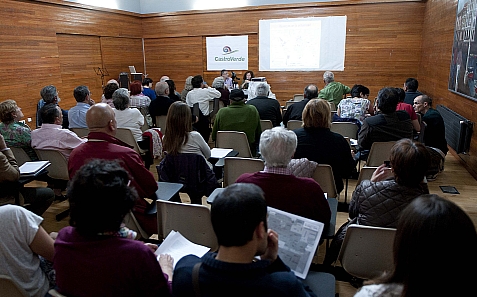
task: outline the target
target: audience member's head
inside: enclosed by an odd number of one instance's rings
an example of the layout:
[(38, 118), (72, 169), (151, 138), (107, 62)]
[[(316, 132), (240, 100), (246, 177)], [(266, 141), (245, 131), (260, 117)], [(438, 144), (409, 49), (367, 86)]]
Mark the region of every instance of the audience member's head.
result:
[(352, 87), (350, 94), (351, 93), (352, 98), (368, 98), (370, 92), (368, 88), (362, 85), (356, 84)]
[(168, 76), (165, 75), (160, 78), (160, 82), (165, 82), (170, 79)]
[(269, 93), (270, 87), (267, 82), (261, 82), (257, 84), (255, 91), (257, 96), (268, 97)]
[(130, 87), (130, 95), (133, 96), (141, 94), (142, 90), (142, 85), (140, 81), (138, 80), (134, 80), (136, 81), (131, 82)]
[(334, 76), (333, 72), (329, 71), (325, 71), (325, 73), (323, 75), (323, 82), (324, 80), (325, 84), (327, 84), (334, 81)]
[(130, 98), (128, 90), (124, 88), (118, 88), (112, 95), (113, 102), (114, 106), (117, 110), (124, 110), (129, 107)]
[(403, 284), (403, 296), (470, 296), (476, 293), (471, 284), (475, 279), (475, 273), (469, 273), (469, 268), (477, 265), (477, 256), (475, 252), (477, 248), (477, 234), (473, 222), (463, 210), (453, 202), (439, 196), (427, 194), (414, 199), (400, 214), (395, 237), (393, 250), (395, 267), (393, 272), (388, 276), (386, 282)]
[(46, 86), (41, 89), (40, 94), (45, 103), (45, 104), (52, 103), (56, 103), (60, 101), (59, 97), (58, 96), (58, 92), (56, 87), (52, 85), (48, 85), (50, 86)]
[(84, 165), (77, 171), (70, 184), (67, 191), (70, 207), (70, 225), (76, 228), (79, 233), (84, 236), (97, 236), (102, 233), (109, 232), (118, 232), (125, 215), (133, 208), (134, 203), (138, 196), (136, 190), (129, 186), (130, 180), (128, 172), (119, 165), (117, 161), (95, 159)]
[(194, 89), (195, 88), (201, 88), (203, 81), (203, 79), (201, 75), (197, 75), (195, 76), (191, 79), (191, 83)]
[(220, 77), (217, 77), (213, 80), (212, 87), (217, 89), (221, 89), (224, 88), (225, 84), (224, 78), (222, 76), (218, 76)]
[(103, 92), (105, 99), (112, 99), (112, 96), (114, 92), (118, 89), (119, 89), (119, 86), (117, 84), (113, 83), (110, 83), (106, 85), (103, 91)]
[(304, 98), (307, 99), (313, 99), (318, 97), (318, 88), (317, 86), (313, 84), (308, 84), (304, 89)]
[(251, 70), (247, 71), (246, 71), (243, 76), (243, 81), (247, 80), (249, 81), (253, 78), (255, 77), (253, 71), (249, 71)]
[(117, 85), (119, 89), (119, 84), (117, 80), (115, 79), (111, 79), (109, 80), (108, 80), (107, 84), (113, 83)]
[(192, 82), (192, 80), (193, 76), (188, 76), (186, 79), (184, 87), (185, 90), (189, 91), (193, 89)]
[(142, 86), (144, 87), (148, 87), (148, 88), (152, 87), (153, 81), (151, 78), (144, 78), (142, 82)]
[(57, 124), (61, 125), (63, 119), (61, 109), (57, 104), (53, 103), (51, 103), (44, 105), (40, 110), (40, 114), (42, 121), (43, 124)]
[[(267, 207), (263, 191), (257, 185), (246, 183), (237, 183), (229, 186), (222, 192), (217, 197), (211, 207), (211, 220), (219, 245), (227, 247), (239, 246), (243, 246), (253, 239), (257, 228), (264, 228), (266, 233), (267, 227)], [(267, 236), (265, 236), (265, 245), (257, 251), (257, 255), (263, 254), (267, 248), (266, 241)]]
[(240, 89), (234, 89), (230, 92), (229, 99), (235, 102), (245, 101), (245, 96), (243, 91)]
[(417, 79), (413, 78), (407, 78), (404, 84), (404, 90), (408, 92), (416, 92), (418, 88), (418, 83)]
[(410, 186), (416, 186), (423, 181), (423, 179), (428, 169), (430, 161), (429, 153), (426, 148), (422, 143), (413, 141), (409, 139), (405, 138), (396, 142), (392, 148), (390, 154), (390, 163), (397, 183), (401, 185)]
[(23, 115), (20, 108), (19, 108), (14, 100), (9, 99), (4, 101), (0, 103), (0, 121), (6, 125), (7, 125), (15, 121), (18, 121)]
[(155, 86), (155, 91), (157, 96), (168, 96), (169, 94), (169, 85), (166, 83), (168, 82), (157, 82)]
[(260, 141), (259, 146), (261, 154), (264, 160), (265, 166), (270, 167), (279, 167), (283, 168), (287, 167), (291, 160), (296, 150), (297, 144), (297, 138), (296, 134), (292, 131), (281, 127), (274, 127), (274, 128), (263, 131), (260, 137)]
[(165, 133), (163, 141), (164, 150), (169, 154), (173, 155), (177, 155), (182, 147), (183, 144), (187, 142), (189, 136), (188, 133), (192, 131), (192, 114), (189, 106), (185, 103), (178, 101), (176, 101), (169, 107), (166, 119), (166, 128)]
[(418, 112), (422, 114), (426, 114), (426, 113), (432, 106), (432, 98), (426, 95), (420, 95), (416, 97), (415, 96), (413, 103), (414, 103), (413, 106), (416, 112)]
[(399, 96), (395, 88), (387, 87), (380, 89), (377, 96), (378, 100), (378, 108), (381, 112), (385, 114), (389, 114), (395, 112), (399, 100)]
[(404, 89), (400, 88), (396, 88), (396, 91), (398, 95), (398, 102), (404, 102), (406, 94), (405, 93)]
[(108, 104), (104, 103), (97, 103), (89, 108), (86, 114), (86, 120), (87, 126), (90, 132), (102, 132), (113, 136), (116, 134), (117, 124), (115, 119), (115, 115), (113, 110)]
[(302, 113), (303, 127), (312, 128), (331, 128), (331, 109), (329, 104), (326, 100), (320, 99), (312, 99), (306, 104), (304, 109)]
[(91, 94), (90, 91), (87, 86), (81, 85), (77, 87), (74, 90), (73, 94), (76, 101), (80, 103), (84, 103), (89, 100), (90, 94)]
[(168, 85), (169, 90), (169, 94), (174, 94), (176, 90), (175, 84), (174, 81), (169, 79), (170, 80), (166, 80), (166, 82)]

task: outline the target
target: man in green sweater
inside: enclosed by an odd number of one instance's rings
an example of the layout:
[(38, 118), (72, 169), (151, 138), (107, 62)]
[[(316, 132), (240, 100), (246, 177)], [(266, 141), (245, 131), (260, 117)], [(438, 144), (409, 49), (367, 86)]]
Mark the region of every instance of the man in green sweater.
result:
[(260, 117), (258, 112), (254, 105), (245, 105), (245, 96), (242, 90), (238, 89), (233, 89), (229, 96), (231, 104), (227, 107), (220, 109), (216, 115), (212, 132), (212, 140), (215, 141), (217, 136), (217, 131), (237, 131), (244, 132), (247, 136), (252, 155), (256, 156), (257, 148), (261, 132)]
[(318, 98), (327, 100), (327, 101), (335, 104), (335, 108), (338, 106), (344, 95), (350, 93), (351, 89), (347, 86), (339, 82), (334, 82), (334, 74), (330, 71), (326, 71), (323, 75), (323, 79), (325, 86), (319, 93)]

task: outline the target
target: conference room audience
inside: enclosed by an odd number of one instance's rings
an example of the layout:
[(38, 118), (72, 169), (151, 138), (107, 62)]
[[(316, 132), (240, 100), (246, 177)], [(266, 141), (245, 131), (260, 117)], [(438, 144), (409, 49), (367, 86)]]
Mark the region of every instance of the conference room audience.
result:
[(151, 99), (147, 96), (145, 96), (142, 92), (142, 84), (140, 81), (136, 80), (131, 83), (129, 88), (130, 92), (130, 106), (139, 108), (146, 107), (146, 108), (150, 105), (151, 101)]
[(334, 73), (330, 71), (325, 71), (323, 75), (323, 81), (325, 84), (324, 88), (319, 92), (318, 98), (327, 100), (328, 102), (332, 103), (336, 106), (338, 106), (344, 95), (350, 93), (351, 89), (347, 86), (339, 82), (335, 82)]
[(415, 110), (414, 111), (413, 105), (405, 103), (404, 100), (406, 95), (404, 90), (401, 88), (396, 88), (397, 94), (398, 92), (399, 100), (396, 109), (397, 110), (402, 110), (406, 111), (409, 115), (410, 116), (414, 131), (419, 132), (420, 132), (421, 129), (420, 124), (418, 120), (418, 117)]
[(156, 259), (154, 252), (158, 246), (153, 244), (148, 244), (128, 238), (130, 233), (121, 224), (126, 214), (133, 209), (136, 200), (140, 199), (135, 188), (130, 186), (130, 175), (117, 161), (96, 159), (88, 162), (79, 169), (73, 177), (67, 193), (70, 205), (70, 225), (60, 230), (55, 242), (55, 249), (54, 268), (56, 272), (57, 290), (62, 294), (68, 296), (171, 296), (169, 286), (172, 276), (172, 263), (162, 263)]
[(318, 87), (312, 84), (310, 84), (305, 87), (304, 92), (304, 99), (301, 101), (294, 103), (288, 107), (284, 115), (283, 116), (283, 123), (286, 127), (289, 120), (297, 120), (302, 121), (302, 114), (305, 107), (310, 100), (318, 97)]
[(14, 147), (23, 149), (25, 151), (32, 161), (38, 160), (37, 155), (31, 147), (31, 130), (29, 126), (19, 121), (24, 117), (21, 109), (14, 100), (9, 99), (2, 102), (0, 102), (0, 133), (3, 137), (7, 147)]
[(405, 82), (403, 88), (406, 94), (404, 101), (404, 102), (408, 104), (413, 105), (413, 101), (417, 96), (422, 95), (422, 93), (418, 91), (418, 88), (419, 84), (416, 78), (407, 78)]
[(215, 78), (212, 84), (212, 87), (219, 91), (221, 94), (221, 95), (219, 99), (223, 102), (225, 108), (226, 107), (230, 104), (230, 98), (229, 100), (230, 93), (229, 89), (225, 87), (224, 78), (221, 76)]
[(269, 98), (270, 86), (265, 82), (259, 82), (256, 87), (255, 92), (257, 96), (254, 98), (249, 98), (246, 103), (247, 105), (251, 105), (255, 106), (260, 116), (260, 120), (270, 120), (273, 126), (279, 126), (282, 121), (282, 115), (280, 103), (275, 99)]
[(184, 89), (182, 90), (181, 95), (181, 101), (186, 102), (186, 99), (188, 92), (192, 90), (193, 88), (192, 84), (192, 80), (193, 76), (188, 76), (185, 81)]
[(157, 82), (155, 87), (155, 91), (157, 96), (155, 100), (153, 100), (149, 106), (149, 113), (151, 117), (154, 124), (156, 124), (156, 116), (167, 115), (170, 105), (175, 101), (168, 96), (170, 91), (169, 86), (166, 82)]
[[(49, 85), (44, 87), (40, 90), (40, 94), (42, 98), (43, 99), (40, 99), (37, 105), (36, 122), (36, 124), (37, 128), (41, 126), (42, 125), (41, 116), (39, 113), (40, 109), (45, 105), (51, 103), (57, 104), (58, 105), (61, 100), (59, 96), (59, 93), (56, 87), (52, 85)], [(68, 110), (61, 109), (63, 117), (62, 127), (66, 129), (69, 127), (68, 114)]]
[(306, 105), (303, 111), (303, 127), (292, 131), (297, 135), (298, 143), (294, 157), (295, 159), (306, 158), (319, 164), (327, 164), (332, 167), (336, 188), (339, 194), (344, 188), (343, 178), (348, 178), (354, 170), (356, 172), (356, 164), (351, 153), (351, 149), (349, 144), (341, 134), (330, 131), (331, 123), (331, 115), (330, 106), (328, 102), (322, 99), (312, 99)]
[(148, 78), (144, 78), (142, 82), (142, 89), (143, 87), (142, 93), (146, 96), (148, 96), (151, 100), (152, 101), (156, 99), (156, 94), (154, 89), (153, 88), (153, 81), (152, 79), (147, 77)]
[(405, 297), (418, 296), (426, 297), (437, 296), (472, 296), (476, 291), (472, 284), (475, 280), (475, 273), (471, 268), (477, 266), (477, 235), (474, 224), (470, 218), (461, 208), (451, 201), (435, 195), (423, 195), (413, 200), (401, 213), (398, 222), (393, 248), (394, 269), (377, 279), (368, 282), (353, 296), (358, 297), (367, 297), (382, 296), (386, 297), (399, 296)]
[(336, 233), (326, 253), (324, 261), (324, 265), (331, 265), (337, 258), (347, 229), (350, 224), (357, 224), (371, 226), (391, 228), (396, 228), (398, 219), (401, 212), (412, 200), (421, 195), (430, 193), (428, 187), (424, 180), (430, 161), (429, 153), (423, 144), (407, 139), (401, 139), (395, 143), (390, 152), (390, 169), (384, 164), (378, 167), (373, 174), (370, 180), (364, 180), (356, 187), (349, 205), (349, 220), (342, 225)]
[(117, 84), (113, 83), (108, 83), (105, 87), (103, 91), (103, 94), (101, 102), (110, 105), (113, 109), (114, 107), (112, 95), (119, 87)]
[[(140, 111), (136, 108), (129, 108), (130, 98), (128, 90), (124, 88), (120, 88), (115, 91), (112, 96), (114, 107), (114, 113), (118, 128), (125, 128), (130, 129), (132, 133), (138, 144), (143, 141), (142, 132), (141, 128), (144, 123), (144, 117)], [(146, 148), (148, 147), (146, 143)]]
[(181, 100), (180, 95), (181, 94), (177, 93), (175, 84), (173, 80), (169, 79), (165, 81), (168, 85), (169, 89), (169, 96), (172, 100), (176, 101), (180, 101)]
[(91, 97), (91, 93), (88, 87), (83, 85), (80, 85), (74, 89), (73, 94), (76, 101), (76, 106), (72, 107), (68, 112), (69, 128), (86, 128), (87, 126), (85, 117), (87, 112), (91, 106), (95, 104), (94, 100)]
[(359, 120), (361, 124), (367, 115), (373, 115), (374, 113), (373, 109), (369, 100), (368, 99), (369, 94), (369, 90), (366, 86), (356, 84), (352, 87), (351, 92), (351, 97), (341, 100), (337, 107), (337, 115), (342, 118), (349, 118)]

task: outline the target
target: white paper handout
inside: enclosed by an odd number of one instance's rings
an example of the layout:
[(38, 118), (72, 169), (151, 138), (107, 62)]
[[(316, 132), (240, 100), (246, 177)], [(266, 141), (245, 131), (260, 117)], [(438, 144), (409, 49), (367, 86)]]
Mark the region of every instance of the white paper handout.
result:
[(282, 260), (295, 274), (299, 278), (305, 279), (316, 251), (324, 227), (323, 223), (312, 220), (286, 212), (268, 206), (268, 227), (278, 233), (279, 237), (279, 247), (278, 254)]
[(172, 230), (167, 236), (162, 243), (158, 248), (155, 253), (158, 259), (159, 259), (160, 254), (168, 254), (172, 256), (174, 260), (174, 269), (177, 262), (183, 257), (187, 255), (195, 255), (201, 257), (211, 249), (208, 247), (196, 244), (190, 241), (178, 232)]
[(26, 162), (22, 165), (19, 168), (20, 174), (24, 176), (25, 175), (34, 175), (47, 167), (51, 164), (49, 161), (32, 161), (30, 162)]
[(223, 158), (227, 156), (233, 149), (228, 149), (216, 148), (212, 148), (211, 151), (211, 158)]

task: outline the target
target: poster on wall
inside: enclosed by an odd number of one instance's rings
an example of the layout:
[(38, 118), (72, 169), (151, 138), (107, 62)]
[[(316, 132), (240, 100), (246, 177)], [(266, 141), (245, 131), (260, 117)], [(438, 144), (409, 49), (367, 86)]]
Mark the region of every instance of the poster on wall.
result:
[(476, 90), (477, 84), (477, 44), (475, 39), (477, 8), (477, 0), (459, 0), (457, 8), (452, 56), (448, 86), (450, 91), (473, 100), (477, 100), (477, 94)]
[(232, 70), (248, 70), (248, 35), (242, 36), (234, 36), (212, 37), (206, 37), (207, 65), (207, 71), (219, 71), (223, 69)]

